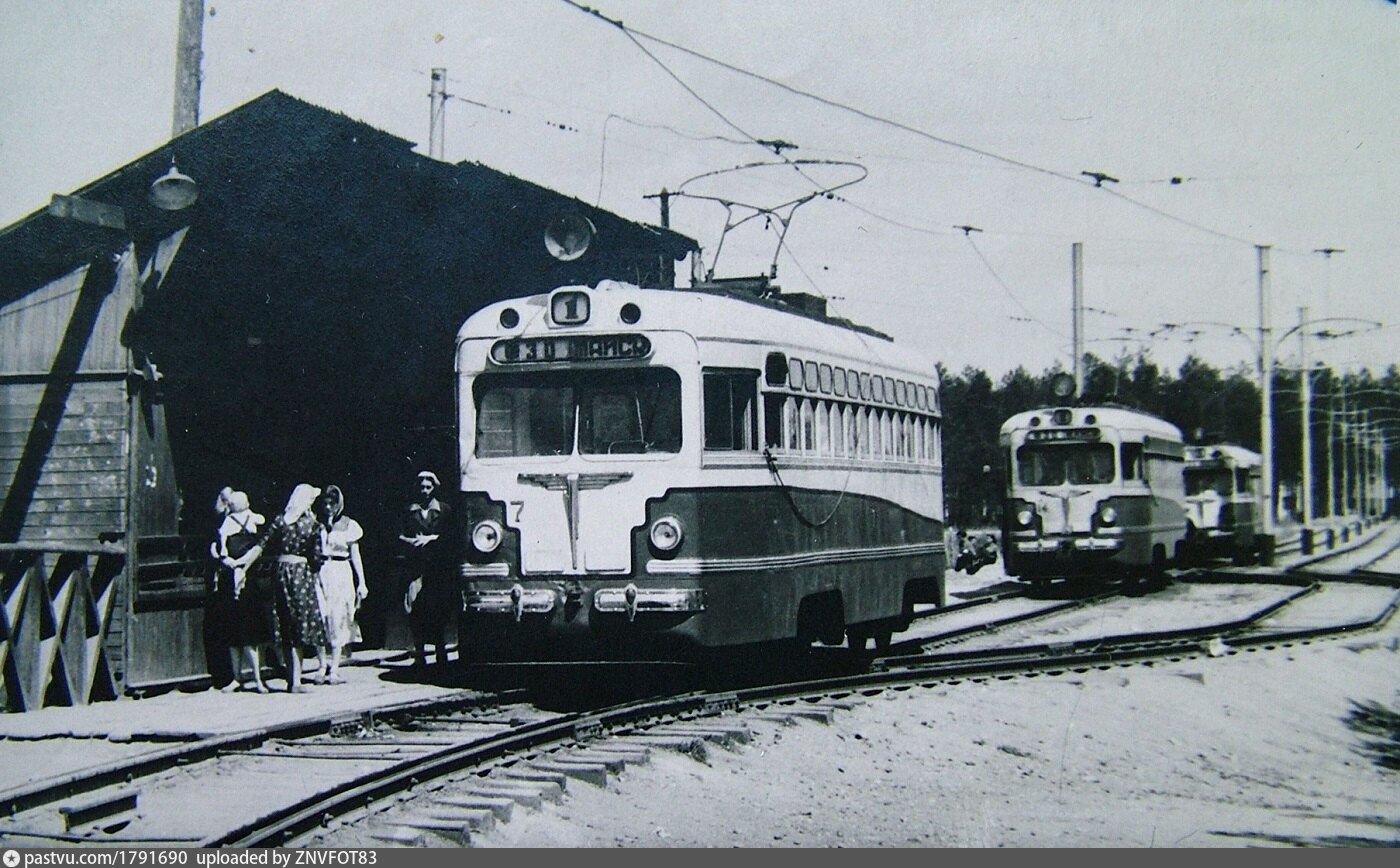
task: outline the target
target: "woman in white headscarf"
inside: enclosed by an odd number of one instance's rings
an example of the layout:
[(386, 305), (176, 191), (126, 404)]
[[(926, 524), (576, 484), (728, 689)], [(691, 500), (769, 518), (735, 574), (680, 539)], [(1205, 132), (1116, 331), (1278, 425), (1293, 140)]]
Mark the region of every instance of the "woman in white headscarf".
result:
[(318, 557), (322, 526), (310, 510), (321, 490), (308, 484), (298, 484), (294, 490), (283, 512), (270, 523), (257, 544), (239, 563), (246, 566), (267, 550), (276, 555), (272, 625), (273, 641), (284, 649), (287, 664), (289, 692), (305, 692), (301, 677), (301, 649), (307, 647), (321, 649), (327, 645), (324, 623), (319, 606), (315, 572), (311, 562)]
[(318, 577), (328, 648), (329, 668), (321, 673), (326, 684), (336, 684), (344, 682), (338, 671), (343, 652), (351, 643), (358, 640), (355, 618), (360, 602), (367, 596), (368, 592), (359, 544), (365, 533), (358, 523), (344, 514), (344, 497), (338, 486), (328, 485), (316, 502), (315, 512), (322, 525), (321, 552), (323, 560)]

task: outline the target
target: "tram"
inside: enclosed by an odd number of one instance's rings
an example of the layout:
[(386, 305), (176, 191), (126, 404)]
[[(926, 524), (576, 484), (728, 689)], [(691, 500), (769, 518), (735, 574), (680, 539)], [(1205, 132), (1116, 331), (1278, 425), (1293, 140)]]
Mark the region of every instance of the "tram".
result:
[(1184, 473), (1191, 556), (1201, 558), (1228, 557), (1238, 564), (1251, 562), (1257, 555), (1259, 537), (1262, 533), (1261, 481), (1262, 457), (1259, 453), (1231, 444), (1186, 446)]
[(879, 333), (769, 297), (708, 290), (655, 290), (605, 280), (594, 288), (572, 286), (488, 306), (469, 318), (459, 331), (456, 358), (464, 547), (462, 579), (464, 659), (533, 659), (671, 653), (773, 642), (879, 644), (907, 626), (916, 602), (946, 603), (939, 384), (936, 368)]
[(1003, 521), (1003, 554), (1008, 574), (1033, 583), (1078, 577), (1120, 577), (1159, 572), (1183, 553), (1187, 532), (1183, 475), (1184, 447), (1181, 432), (1170, 423), (1148, 414), (1114, 406), (1063, 406), (1018, 413), (1004, 422), (998, 439), (1006, 460), (1008, 485)]

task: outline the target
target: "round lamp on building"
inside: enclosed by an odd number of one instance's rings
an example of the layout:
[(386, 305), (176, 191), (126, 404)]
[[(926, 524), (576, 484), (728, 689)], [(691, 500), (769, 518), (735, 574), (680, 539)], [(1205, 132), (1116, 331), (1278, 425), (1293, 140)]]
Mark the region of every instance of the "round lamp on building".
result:
[(571, 212), (560, 215), (547, 226), (544, 237), (545, 246), (551, 256), (560, 261), (573, 261), (583, 256), (590, 246), (596, 234), (596, 229), (589, 219), (577, 213)]
[(198, 186), (192, 178), (180, 172), (172, 161), (170, 168), (152, 183), (148, 192), (148, 199), (151, 204), (163, 210), (176, 211), (186, 208), (195, 203), (198, 197)]

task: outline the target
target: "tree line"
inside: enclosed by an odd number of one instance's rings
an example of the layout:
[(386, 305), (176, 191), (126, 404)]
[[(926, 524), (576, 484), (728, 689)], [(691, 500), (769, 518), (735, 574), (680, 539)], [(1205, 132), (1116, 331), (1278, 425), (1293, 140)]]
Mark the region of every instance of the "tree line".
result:
[[(1260, 392), (1255, 371), (1246, 365), (1223, 371), (1192, 355), (1174, 372), (1161, 368), (1146, 351), (1106, 360), (1088, 353), (1083, 402), (1113, 404), (1152, 413), (1180, 428), (1188, 443), (1232, 443), (1260, 452)], [(1001, 423), (1014, 413), (1055, 404), (1049, 383), (1064, 370), (1058, 365), (1034, 376), (1020, 366), (995, 381), (984, 371), (970, 366), (955, 374), (941, 366), (945, 487), (949, 522), (961, 526), (996, 525), (1006, 481), (1006, 458), (997, 445)], [(1343, 453), (1340, 440), (1357, 432), (1356, 423), (1368, 417), (1386, 455), (1384, 491), (1390, 491), (1400, 471), (1389, 455), (1400, 430), (1400, 370), (1393, 364), (1380, 377), (1367, 370), (1342, 374), (1327, 368), (1312, 371), (1310, 409), (1314, 515), (1327, 515), (1328, 450), (1331, 445), (1336, 511), (1341, 510)], [(1302, 463), (1302, 411), (1299, 372), (1276, 367), (1273, 382), (1273, 431), (1276, 492), (1291, 511), (1297, 513)], [(1354, 481), (1358, 449), (1353, 445), (1347, 466)], [(1356, 512), (1358, 492), (1353, 489), (1348, 511)]]

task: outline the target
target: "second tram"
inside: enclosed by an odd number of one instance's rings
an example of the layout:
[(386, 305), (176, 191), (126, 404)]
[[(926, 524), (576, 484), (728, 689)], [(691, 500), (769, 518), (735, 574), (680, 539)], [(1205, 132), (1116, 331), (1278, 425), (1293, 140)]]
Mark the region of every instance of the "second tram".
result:
[(1007, 574), (1033, 583), (1084, 576), (1117, 577), (1157, 573), (1182, 554), (1187, 532), (1183, 475), (1184, 448), (1181, 432), (1170, 423), (1148, 414), (1114, 406), (1065, 406), (1018, 413), (1004, 422), (998, 439), (1005, 456), (1008, 484), (1003, 521), (1003, 554)]
[(1262, 513), (1260, 493), (1262, 458), (1259, 453), (1234, 445), (1186, 446), (1184, 471), (1191, 555), (1202, 557), (1230, 557), (1235, 563), (1248, 563), (1257, 556), (1259, 536), (1262, 532)]
[(466, 553), (462, 564), (464, 659), (536, 659), (664, 653), (780, 641), (866, 644), (906, 627), (916, 602), (944, 603), (945, 554), (938, 376), (933, 365), (875, 332), (772, 300), (700, 290), (653, 290), (608, 282), (492, 304), (471, 317), (459, 331), (457, 357), (462, 505)]

